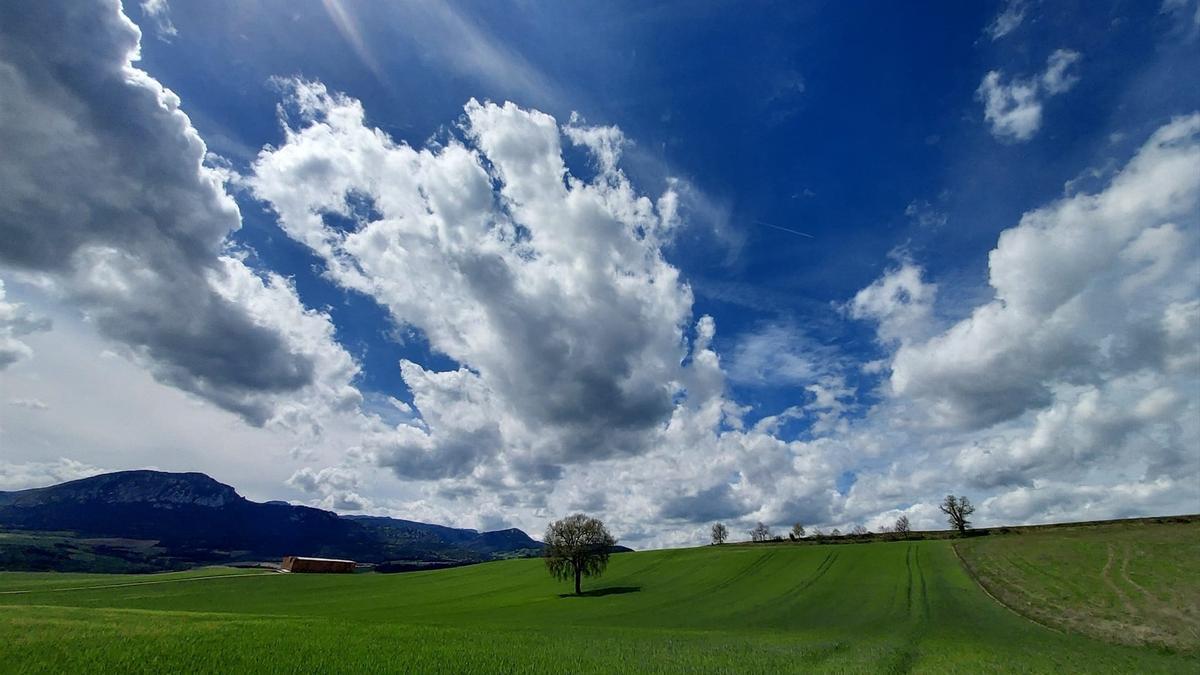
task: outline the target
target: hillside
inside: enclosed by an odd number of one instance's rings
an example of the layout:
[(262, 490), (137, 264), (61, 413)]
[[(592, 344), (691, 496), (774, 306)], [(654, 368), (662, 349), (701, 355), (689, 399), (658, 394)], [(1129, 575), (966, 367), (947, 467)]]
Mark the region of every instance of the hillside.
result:
[(365, 563), (404, 560), (448, 562), (474, 562), (536, 553), (541, 545), (517, 529), (483, 532), (380, 517), (344, 517), (329, 511), (279, 502), (258, 503), (243, 498), (234, 489), (203, 474), (148, 471), (126, 471), (96, 476), (43, 488), (0, 493), (0, 547), (0, 569), (103, 571), (146, 571), (183, 568), (197, 564), (276, 559), (288, 554), (351, 558)]
[(1172, 649), (1194, 649), (1200, 646), (1200, 521), (1152, 523), (1143, 520), (1037, 529), (1015, 536), (977, 538), (955, 544), (968, 570), (998, 600), (1032, 619), (1061, 630), (1086, 634), (1101, 640), (1133, 644), (1150, 644)]
[[(156, 668), (225, 672), (233, 670), (353, 672), (358, 671), (444, 672), (682, 672), (687, 671), (816, 672), (1195, 672), (1200, 665), (1195, 642), (1181, 650), (1116, 645), (1073, 632), (1060, 632), (1026, 619), (990, 598), (959, 562), (951, 540), (844, 545), (723, 546), (614, 555), (605, 577), (585, 583), (586, 597), (563, 596), (569, 586), (551, 580), (538, 560), (511, 560), (449, 570), (401, 575), (308, 576), (217, 570), (145, 577), (110, 577), (0, 573), (0, 639), (13, 644), (12, 662), (43, 672)], [(1164, 576), (1139, 578), (1153, 594), (1195, 587), (1199, 563), (1194, 560)], [(1192, 526), (1144, 549), (1151, 556), (1166, 548), (1178, 553), (1195, 539), (1197, 527)], [(1050, 556), (1040, 563), (1046, 574), (1064, 578), (1077, 572), (1066, 559)], [(1007, 541), (1037, 559), (1038, 539), (1004, 534), (988, 541)], [(1106, 528), (1089, 528), (1090, 536), (1104, 540)], [(1047, 611), (1069, 611), (1071, 606), (1047, 603)]]

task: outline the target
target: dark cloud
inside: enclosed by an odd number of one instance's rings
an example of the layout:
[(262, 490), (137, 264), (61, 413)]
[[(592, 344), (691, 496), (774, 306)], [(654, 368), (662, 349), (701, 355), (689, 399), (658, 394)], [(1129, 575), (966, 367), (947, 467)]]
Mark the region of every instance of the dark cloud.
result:
[(729, 484), (721, 483), (695, 493), (682, 495), (668, 499), (661, 505), (659, 514), (662, 518), (692, 522), (702, 522), (737, 518), (754, 509), (746, 507), (735, 498)]
[(293, 352), (278, 331), (263, 325), (242, 306), (219, 293), (212, 280), (225, 274), (220, 260), (227, 235), (240, 226), (239, 210), (223, 188), (219, 173), (204, 167), (205, 147), (173, 94), (129, 63), (139, 46), (140, 31), (122, 14), (116, 0), (97, 2), (13, 2), (0, 6), (0, 147), (4, 148), (0, 182), (0, 265), (50, 274), (89, 315), (103, 334), (128, 346), (136, 356), (146, 359), (157, 379), (201, 395), (259, 425), (270, 415), (270, 407), (255, 394), (296, 390), (312, 383), (314, 366), (310, 358)]

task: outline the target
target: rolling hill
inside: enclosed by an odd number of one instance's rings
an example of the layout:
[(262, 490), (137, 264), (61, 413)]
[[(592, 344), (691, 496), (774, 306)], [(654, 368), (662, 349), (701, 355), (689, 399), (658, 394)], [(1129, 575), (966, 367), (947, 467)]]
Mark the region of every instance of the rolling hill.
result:
[[(1059, 534), (1077, 542), (1066, 547), (1038, 535), (1008, 534), (976, 539), (883, 542), (848, 545), (733, 545), (613, 555), (608, 573), (586, 584), (584, 597), (565, 596), (569, 585), (552, 581), (539, 560), (511, 560), (412, 575), (292, 575), (216, 569), (140, 577), (89, 575), (0, 574), (0, 643), (9, 644), (7, 662), (26, 672), (184, 669), (199, 672), (261, 671), (382, 672), (1197, 672), (1200, 646), (1194, 636), (1173, 645), (1153, 641), (1121, 646), (1069, 627), (1043, 625), (989, 597), (960, 560), (955, 548), (967, 550), (974, 569), (1021, 569), (1035, 560), (1043, 575), (997, 576), (995, 584), (1019, 584), (1047, 613), (1086, 616), (1105, 603), (1048, 593), (1058, 579), (1105, 575), (1104, 560), (1056, 553), (1079, 545), (1104, 547), (1115, 535), (1129, 551), (1128, 576), (1185, 618), (1186, 630), (1196, 629), (1200, 561), (1189, 556), (1200, 529), (1195, 522), (1168, 529), (1106, 526)], [(1116, 596), (1103, 583), (1092, 589), (1096, 597)], [(1158, 622), (1169, 616), (1161, 614), (1132, 620)]]

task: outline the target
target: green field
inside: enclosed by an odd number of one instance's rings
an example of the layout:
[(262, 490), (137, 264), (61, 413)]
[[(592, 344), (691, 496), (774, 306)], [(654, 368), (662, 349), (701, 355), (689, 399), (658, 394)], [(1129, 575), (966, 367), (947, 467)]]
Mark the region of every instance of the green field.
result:
[[(396, 575), (283, 575), (251, 570), (213, 569), (143, 576), (0, 574), (0, 668), (18, 672), (134, 671), (401, 672), (827, 671), (846, 672), (1200, 672), (1194, 641), (1171, 648), (1117, 645), (1040, 625), (995, 602), (967, 572), (949, 540), (841, 545), (724, 546), (615, 555), (604, 578), (590, 581), (590, 596), (562, 597), (569, 586), (550, 580), (540, 560), (511, 560), (447, 570)], [(1017, 561), (1022, 547), (1047, 548), (1029, 535), (1007, 535), (957, 542), (975, 562)], [(1179, 578), (1160, 576), (1197, 571), (1193, 561), (1131, 568), (1130, 577), (1149, 589), (1170, 588)], [(1176, 548), (1199, 531), (1194, 524), (1168, 537)], [(1074, 565), (1074, 558), (1049, 554), (1048, 565)], [(1141, 550), (1143, 539), (1128, 534), (1130, 550)], [(1069, 578), (1070, 566), (1055, 573)]]
[(1105, 641), (1157, 645), (1180, 651), (1200, 647), (1200, 523), (1149, 524), (1141, 521), (1094, 527), (1085, 526), (1053, 528), (1016, 536), (984, 537), (963, 541), (956, 546), (975, 577), (998, 600), (1035, 620), (1062, 630), (1087, 634)]

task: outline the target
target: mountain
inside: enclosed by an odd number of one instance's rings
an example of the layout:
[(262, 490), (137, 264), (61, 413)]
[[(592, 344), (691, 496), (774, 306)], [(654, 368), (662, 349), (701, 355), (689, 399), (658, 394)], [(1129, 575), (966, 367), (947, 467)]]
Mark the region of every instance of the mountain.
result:
[[(518, 529), (482, 532), (383, 517), (341, 516), (332, 512), (275, 501), (260, 503), (244, 499), (235, 489), (200, 473), (170, 473), (144, 470), (110, 473), (48, 487), (0, 493), (0, 530), (17, 531), (22, 537), (0, 537), (0, 569), (30, 567), (41, 569), (78, 568), (77, 560), (96, 558), (109, 567), (121, 567), (115, 560), (126, 560), (132, 569), (185, 567), (189, 565), (278, 559), (287, 554), (347, 558), (362, 562), (413, 561), (444, 564), (457, 564), (539, 553), (541, 544)], [(70, 552), (57, 567), (53, 549)], [(21, 550), (2, 550), (11, 541), (20, 541)], [(20, 561), (37, 560), (34, 566)], [(64, 548), (64, 536), (72, 543)]]

